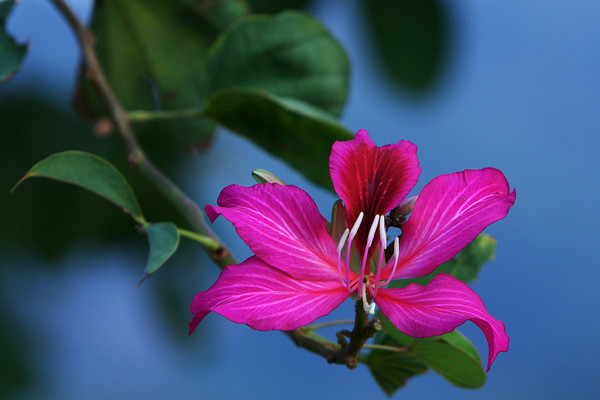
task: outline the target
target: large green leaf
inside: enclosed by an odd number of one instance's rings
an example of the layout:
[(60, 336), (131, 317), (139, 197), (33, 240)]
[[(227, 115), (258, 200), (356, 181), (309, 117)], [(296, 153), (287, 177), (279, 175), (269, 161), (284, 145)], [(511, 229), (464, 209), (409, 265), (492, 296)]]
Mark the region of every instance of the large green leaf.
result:
[(351, 139), (351, 134), (330, 115), (315, 107), (297, 100), (278, 97), (258, 90), (241, 89), (222, 90), (210, 98), (205, 107), (206, 114), (228, 128), (248, 138), (274, 155), (283, 159), (314, 182), (328, 188), (332, 188), (331, 180), (329, 176), (328, 161), (333, 141)]
[[(209, 7), (196, 7), (196, 3), (189, 0), (100, 0), (95, 2), (91, 25), (96, 38), (96, 48), (107, 78), (119, 99), (128, 110), (146, 110), (167, 111), (201, 106), (205, 99), (207, 86), (206, 75), (206, 56), (209, 46), (214, 40), (222, 27), (235, 11), (227, 10), (216, 16)], [(206, 142), (213, 135), (214, 123), (198, 114), (192, 118), (166, 122), (156, 125), (167, 130), (177, 140), (182, 143)], [(103, 112), (91, 86), (85, 79), (82, 73), (76, 102), (81, 111), (96, 117)]]
[(493, 237), (486, 234), (480, 234), (455, 257), (439, 266), (431, 273), (425, 276), (417, 278), (394, 281), (390, 284), (390, 287), (404, 287), (411, 283), (415, 283), (423, 286), (428, 284), (432, 280), (434, 276), (440, 273), (449, 274), (466, 283), (472, 282), (476, 280), (479, 272), (484, 263), (494, 260), (496, 241)]
[(15, 0), (4, 0), (0, 2), (0, 82), (4, 82), (10, 80), (19, 69), (27, 50), (27, 44), (17, 44), (13, 38), (6, 33), (5, 29), (6, 21), (15, 3)]
[(79, 151), (68, 151), (52, 155), (34, 165), (19, 182), (15, 187), (26, 179), (34, 177), (43, 177), (61, 181), (82, 187), (109, 200), (120, 207), (140, 223), (144, 223), (144, 218), (133, 191), (123, 176), (114, 166), (104, 159), (93, 154)]
[(149, 276), (157, 271), (174, 253), (177, 249), (180, 237), (176, 226), (168, 222), (162, 223), (154, 223), (144, 226), (149, 242), (149, 255), (140, 284)]
[(275, 16), (263, 15), (259, 16), (253, 15), (242, 18), (222, 34), (212, 47), (209, 56), (208, 71), (210, 94), (226, 89), (241, 88), (262, 90), (274, 95), (301, 100), (328, 111), (336, 116), (340, 114), (347, 98), (349, 81), (349, 62), (345, 52), (340, 45), (318, 20), (299, 12), (285, 12)]
[(412, 354), (421, 361), (453, 384), (467, 388), (476, 388), (484, 385), (486, 376), (482, 366), (478, 351), (469, 340), (456, 330), (443, 335), (424, 338), (414, 338), (399, 331), (390, 321), (387, 317), (379, 313), (383, 331), (382, 335), (394, 341), (396, 345), (409, 348)]
[(370, 0), (361, 2), (366, 11), (364, 15), (369, 19), (370, 25), (378, 55), (387, 71), (397, 84), (404, 89), (412, 93), (418, 93), (431, 89), (439, 76), (446, 57), (449, 38), (449, 27), (448, 14), (440, 0), (418, 0), (402, 1)]
[(434, 341), (417, 341), (413, 346), (414, 353), (416, 357), (454, 385), (465, 388), (477, 388), (483, 386), (486, 380), (486, 375), (479, 360), (471, 357), (471, 355), (453, 344), (446, 341), (442, 339)]
[[(390, 396), (397, 390), (404, 385), (409, 378), (427, 371), (427, 366), (412, 354), (408, 352), (400, 352), (387, 350), (373, 349), (363, 361), (368, 365), (369, 369), (375, 380), (386, 394)], [(389, 336), (381, 333), (376, 335), (375, 344), (388, 346), (399, 347), (399, 344)]]

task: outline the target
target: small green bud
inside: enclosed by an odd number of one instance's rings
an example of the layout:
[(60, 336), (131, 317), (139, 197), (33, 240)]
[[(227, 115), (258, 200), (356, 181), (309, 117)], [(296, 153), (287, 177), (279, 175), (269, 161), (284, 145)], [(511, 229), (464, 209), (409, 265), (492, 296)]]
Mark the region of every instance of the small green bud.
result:
[(286, 185), (283, 181), (273, 174), (263, 169), (256, 169), (252, 171), (252, 176), (255, 180), (256, 182), (260, 184), (265, 183), (276, 183), (282, 185)]

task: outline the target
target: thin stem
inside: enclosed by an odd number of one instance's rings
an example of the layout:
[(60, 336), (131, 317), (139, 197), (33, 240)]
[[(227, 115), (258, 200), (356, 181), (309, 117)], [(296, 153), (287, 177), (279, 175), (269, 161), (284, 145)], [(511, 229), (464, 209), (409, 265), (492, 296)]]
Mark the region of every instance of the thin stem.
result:
[(340, 320), (336, 321), (333, 321), (320, 323), (311, 325), (304, 328), (304, 329), (309, 330), (315, 330), (324, 328), (332, 326), (353, 324), (354, 320)]
[[(50, 0), (65, 18), (75, 34), (82, 50), (87, 69), (87, 77), (93, 84), (100, 98), (114, 123), (119, 136), (127, 153), (127, 157), (131, 166), (144, 174), (160, 191), (164, 193), (171, 202), (179, 211), (193, 231), (219, 241), (204, 221), (203, 215), (197, 205), (178, 187), (151, 162), (139, 144), (130, 126), (128, 114), (112, 89), (102, 69), (94, 49), (94, 40), (92, 32), (85, 27), (63, 0)], [(223, 244), (215, 250), (204, 248), (220, 267), (237, 263)]]
[(212, 237), (198, 234), (194, 232), (180, 228), (177, 228), (178, 232), (179, 232), (180, 236), (193, 240), (199, 243), (207, 249), (211, 251), (215, 251), (219, 249), (220, 243)]
[(399, 347), (383, 345), (375, 344), (367, 344), (363, 345), (363, 348), (374, 349), (391, 351), (396, 352), (409, 352), (411, 348), (405, 347)]
[(178, 110), (162, 110), (158, 111), (136, 110), (127, 112), (127, 116), (130, 122), (149, 122), (158, 120), (179, 119), (185, 119), (197, 117), (203, 115), (203, 109), (199, 107), (194, 107)]

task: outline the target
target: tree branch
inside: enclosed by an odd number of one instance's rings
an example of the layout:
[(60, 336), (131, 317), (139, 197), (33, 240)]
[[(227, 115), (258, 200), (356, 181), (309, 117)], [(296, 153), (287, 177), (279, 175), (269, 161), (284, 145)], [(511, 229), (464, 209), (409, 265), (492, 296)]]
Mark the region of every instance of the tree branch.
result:
[(236, 264), (237, 262), (204, 221), (203, 214), (195, 203), (160, 170), (149, 159), (139, 144), (131, 128), (126, 109), (122, 105), (112, 89), (105, 75), (95, 52), (93, 34), (88, 28), (84, 26), (63, 0), (51, 0), (56, 7), (64, 17), (74, 32), (81, 48), (87, 69), (86, 77), (91, 81), (95, 88), (112, 121), (127, 153), (128, 161), (133, 168), (137, 169), (142, 173), (163, 193), (178, 210), (192, 230), (197, 233), (210, 237), (218, 241), (219, 245), (217, 249), (204, 248), (216, 263), (222, 268), (227, 265)]

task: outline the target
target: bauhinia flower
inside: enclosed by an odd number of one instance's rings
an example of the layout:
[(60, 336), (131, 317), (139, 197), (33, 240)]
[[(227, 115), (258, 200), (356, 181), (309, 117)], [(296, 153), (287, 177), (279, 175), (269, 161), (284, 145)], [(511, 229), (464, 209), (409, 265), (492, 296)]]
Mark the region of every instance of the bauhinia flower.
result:
[(257, 330), (291, 330), (305, 326), (335, 309), (349, 297), (362, 300), (365, 310), (372, 313), (376, 304), (401, 332), (417, 338), (446, 334), (470, 319), (484, 332), (489, 345), (488, 370), (498, 353), (508, 350), (509, 339), (503, 323), (488, 313), (480, 297), (464, 283), (449, 275), (437, 274), (427, 286), (411, 284), (403, 288), (384, 288), (392, 280), (424, 276), (454, 256), (489, 225), (506, 216), (516, 197), (502, 173), (496, 169), (467, 170), (437, 177), (425, 186), (417, 198), (409, 218), (401, 227), (401, 235), (388, 244), (386, 214), (400, 206), (406, 215), (412, 201), (403, 201), (416, 183), (420, 174), (415, 145), (407, 141), (380, 147), (375, 146), (365, 130), (360, 130), (353, 140), (334, 143), (329, 161), (330, 171), (335, 191), (343, 202), (336, 207), (330, 224), (321, 216), (315, 203), (307, 193), (295, 186), (267, 183), (246, 187), (231, 185), (222, 191), (215, 206), (207, 205), (205, 209), (212, 223), (220, 214), (233, 224), (237, 232), (254, 254), (242, 263), (225, 267), (215, 284), (207, 290), (196, 295), (191, 304), (191, 312), (196, 315), (190, 323), (190, 335), (210, 310), (234, 322), (246, 324)]

